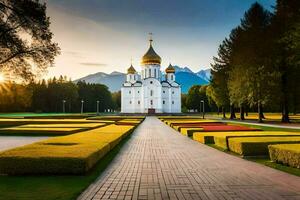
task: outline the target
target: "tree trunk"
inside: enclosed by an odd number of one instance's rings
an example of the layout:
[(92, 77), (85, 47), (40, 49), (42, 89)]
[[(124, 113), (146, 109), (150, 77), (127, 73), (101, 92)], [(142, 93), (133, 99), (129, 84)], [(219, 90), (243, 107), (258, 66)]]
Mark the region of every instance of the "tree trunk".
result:
[(258, 122), (261, 123), (263, 122), (264, 117), (261, 103), (259, 101), (258, 106)]
[(280, 120), (284, 123), (289, 123), (289, 115), (288, 104), (288, 100), (287, 83), (287, 74), (286, 69), (283, 73), (281, 79), (282, 77), (282, 96), (283, 94), (282, 99), (282, 120)]
[(245, 115), (244, 117), (245, 111), (244, 106), (241, 106), (240, 109), (240, 120), (245, 120)]
[(226, 115), (225, 108), (223, 105), (222, 108), (223, 118), (226, 119)]
[(220, 112), (220, 108), (218, 106), (217, 113), (219, 117)]
[(233, 104), (231, 105), (230, 106), (230, 119), (235, 119), (236, 117), (234, 108), (234, 104)]
[(284, 101), (282, 111), (282, 122), (285, 123), (289, 123), (289, 115), (288, 106), (286, 101)]

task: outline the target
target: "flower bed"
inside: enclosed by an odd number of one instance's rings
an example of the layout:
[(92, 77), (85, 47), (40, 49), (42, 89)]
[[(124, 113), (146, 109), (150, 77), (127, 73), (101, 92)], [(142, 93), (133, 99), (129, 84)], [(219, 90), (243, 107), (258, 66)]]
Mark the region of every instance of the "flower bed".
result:
[(269, 145), (269, 154), (272, 161), (293, 167), (300, 169), (300, 144), (280, 144), (278, 145)]
[(268, 150), (268, 145), (277, 144), (279, 144), (300, 143), (300, 137), (281, 137), (275, 136), (277, 137), (247, 137), (229, 138), (228, 140), (228, 144), (229, 150), (238, 154), (245, 156), (253, 156), (268, 155), (269, 151)]
[(191, 127), (185, 128), (187, 127), (181, 127), (180, 130), (181, 133), (188, 136), (194, 136), (192, 135), (196, 132), (216, 132), (221, 131), (219, 132), (230, 131), (259, 131), (259, 129), (254, 129), (246, 127), (241, 126), (227, 125), (223, 125), (217, 124), (219, 125), (203, 125), (196, 127)]
[(17, 127), (20, 128), (96, 128), (105, 124), (103, 123), (72, 123), (74, 124), (69, 123), (67, 124), (28, 124), (20, 126)]
[(0, 129), (0, 135), (11, 136), (59, 136), (73, 134), (81, 131), (85, 131), (87, 129), (85, 128), (79, 128), (63, 127), (57, 128), (59, 127), (36, 127), (38, 128), (30, 127), (12, 127), (8, 128), (4, 128)]
[(183, 135), (189, 136), (189, 137), (193, 135), (194, 132), (198, 131), (202, 131), (204, 129), (202, 128), (181, 128), (180, 131)]
[(206, 125), (202, 127), (204, 129), (202, 130), (206, 132), (213, 131), (211, 132), (222, 131), (220, 132), (227, 131), (260, 131), (260, 129), (248, 128), (250, 127), (235, 125), (228, 125), (212, 126), (208, 126)]
[(224, 123), (218, 122), (201, 122), (197, 123), (176, 123), (172, 124), (172, 128), (174, 128), (176, 130), (180, 131), (181, 128), (198, 128), (204, 126), (215, 126), (224, 125)]
[(220, 134), (216, 134), (212, 137), (214, 137), (214, 143), (215, 145), (224, 149), (228, 149), (228, 140), (229, 138), (248, 137), (288, 137), (300, 136), (300, 133), (287, 132), (271, 131), (256, 131), (250, 132), (246, 131), (248, 132), (223, 132)]
[(17, 148), (5, 151), (0, 153), (0, 174), (77, 174), (81, 174), (85, 173), (89, 170), (108, 152), (133, 130), (134, 126), (127, 126), (109, 125), (104, 127), (99, 128), (71, 135), (52, 138), (43, 141)]

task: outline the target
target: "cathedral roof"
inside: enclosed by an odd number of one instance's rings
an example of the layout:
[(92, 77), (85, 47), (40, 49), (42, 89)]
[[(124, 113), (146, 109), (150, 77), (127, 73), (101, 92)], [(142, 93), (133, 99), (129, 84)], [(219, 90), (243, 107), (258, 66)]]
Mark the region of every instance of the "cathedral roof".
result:
[(130, 74), (135, 74), (136, 72), (135, 68), (132, 66), (132, 63), (131, 66), (127, 69), (127, 73)]
[(168, 73), (175, 73), (175, 69), (170, 63), (169, 66), (166, 68), (165, 72)]
[(154, 40), (150, 39), (150, 46), (148, 50), (144, 56), (143, 55), (141, 63), (142, 65), (155, 64), (160, 65), (161, 63), (161, 58), (154, 50), (152, 44), (153, 41)]

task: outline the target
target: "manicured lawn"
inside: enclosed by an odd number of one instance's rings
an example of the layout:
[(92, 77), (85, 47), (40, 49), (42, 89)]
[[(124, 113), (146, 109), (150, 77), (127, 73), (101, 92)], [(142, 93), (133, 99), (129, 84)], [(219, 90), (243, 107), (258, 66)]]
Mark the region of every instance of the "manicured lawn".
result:
[(300, 171), (299, 169), (287, 166), (273, 162), (268, 158), (247, 158), (247, 160), (248, 160), (262, 164), (275, 169), (289, 173), (300, 177)]
[(0, 173), (12, 175), (19, 174), (83, 174), (90, 170), (101, 158), (111, 150), (124, 138), (133, 130), (134, 126), (122, 126), (112, 124), (107, 126), (70, 135), (52, 138), (39, 142), (1, 152), (0, 153)]
[(118, 153), (122, 147), (130, 137), (129, 135), (111, 151), (105, 156), (101, 160), (95, 167), (91, 172), (86, 175), (82, 176), (0, 176), (0, 200), (30, 200), (34, 199), (45, 200), (73, 200), (99, 176)]
[[(195, 140), (208, 145), (219, 150), (227, 152), (234, 155), (251, 156), (259, 157), (264, 156), (269, 157), (269, 149), (272, 150), (272, 159), (278, 162), (285, 164), (296, 167), (294, 168), (285, 166), (280, 164), (272, 163), (268, 157), (263, 162), (268, 166), (295, 174), (300, 174), (299, 166), (300, 130), (293, 128), (282, 128), (259, 125), (246, 124), (238, 121), (234, 121), (220, 124), (220, 121), (202, 120), (191, 117), (191, 119), (178, 117), (174, 118), (161, 118), (161, 120), (173, 128), (185, 135), (193, 136), (192, 138)], [(279, 116), (275, 114), (268, 115), (269, 118), (275, 118)], [(278, 144), (285, 144), (283, 145), (276, 145)]]

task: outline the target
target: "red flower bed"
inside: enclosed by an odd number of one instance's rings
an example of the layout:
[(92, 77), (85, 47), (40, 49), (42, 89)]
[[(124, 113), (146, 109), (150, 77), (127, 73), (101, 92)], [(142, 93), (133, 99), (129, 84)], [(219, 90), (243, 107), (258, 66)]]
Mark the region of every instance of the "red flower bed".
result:
[(213, 126), (224, 125), (222, 126), (226, 125), (225, 123), (221, 122), (196, 122), (194, 123), (171, 123), (172, 126), (192, 127), (207, 126)]
[(243, 126), (235, 125), (227, 125), (219, 126), (221, 125), (216, 126), (212, 126), (209, 125), (205, 126), (200, 126), (202, 127), (204, 132), (208, 132), (221, 131), (260, 131), (260, 129), (256, 129)]

